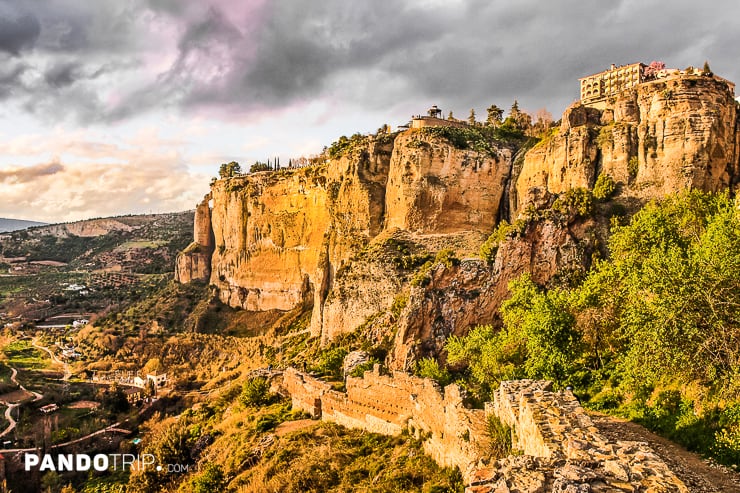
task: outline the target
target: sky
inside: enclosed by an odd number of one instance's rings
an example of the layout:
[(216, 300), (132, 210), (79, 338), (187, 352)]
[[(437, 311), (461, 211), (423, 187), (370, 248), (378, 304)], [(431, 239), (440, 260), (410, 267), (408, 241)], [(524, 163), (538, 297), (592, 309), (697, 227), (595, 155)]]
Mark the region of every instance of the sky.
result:
[(670, 67), (702, 66), (706, 59), (716, 74), (740, 83), (740, 7), (735, 0), (717, 1), (613, 0), (609, 2), (574, 0), (467, 0), (0, 0), (0, 217), (56, 222), (124, 214), (190, 210), (201, 200), (221, 163), (236, 160), (246, 169), (252, 162), (278, 156), (284, 165), (289, 158), (315, 154), (342, 135), (372, 132), (384, 124), (401, 125), (433, 104), (464, 119), (474, 107), (481, 120), (492, 103), (508, 109), (516, 98), (520, 107), (533, 113), (545, 107), (557, 118), (578, 96), (578, 78), (607, 69), (609, 65), (662, 60)]

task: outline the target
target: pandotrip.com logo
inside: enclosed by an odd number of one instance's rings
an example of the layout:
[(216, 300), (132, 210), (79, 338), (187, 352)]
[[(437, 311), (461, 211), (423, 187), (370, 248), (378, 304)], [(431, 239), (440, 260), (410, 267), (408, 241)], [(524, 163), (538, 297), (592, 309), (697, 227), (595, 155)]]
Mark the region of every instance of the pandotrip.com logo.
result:
[(58, 472), (70, 471), (75, 472), (83, 472), (92, 470), (100, 472), (107, 471), (128, 471), (132, 470), (143, 471), (155, 470), (159, 472), (176, 473), (184, 473), (194, 469), (195, 465), (187, 464), (159, 464), (153, 454), (97, 454), (93, 455), (83, 454), (47, 454), (39, 455), (31, 453), (26, 453), (24, 459), (24, 469), (29, 472), (37, 470), (41, 472), (51, 471)]

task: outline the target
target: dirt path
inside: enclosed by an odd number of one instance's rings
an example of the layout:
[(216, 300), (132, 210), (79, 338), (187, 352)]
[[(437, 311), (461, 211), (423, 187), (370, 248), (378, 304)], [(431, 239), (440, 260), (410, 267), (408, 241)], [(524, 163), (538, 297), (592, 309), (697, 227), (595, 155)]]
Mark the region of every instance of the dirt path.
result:
[(55, 354), (48, 348), (37, 343), (39, 339), (35, 338), (32, 341), (32, 346), (36, 348), (44, 351), (48, 353), (53, 362), (64, 367), (64, 375), (62, 379), (64, 381), (70, 380), (71, 375), (71, 371), (68, 364), (59, 360)]
[(275, 428), (275, 435), (282, 436), (288, 433), (306, 428), (318, 423), (318, 420), (306, 419), (301, 420), (283, 422)]
[(683, 481), (692, 493), (740, 493), (740, 474), (724, 467), (708, 463), (696, 454), (687, 451), (678, 445), (649, 431), (640, 425), (621, 419), (593, 413), (591, 417), (595, 425), (603, 435), (613, 440), (638, 441), (647, 442), (650, 446), (679, 478)]

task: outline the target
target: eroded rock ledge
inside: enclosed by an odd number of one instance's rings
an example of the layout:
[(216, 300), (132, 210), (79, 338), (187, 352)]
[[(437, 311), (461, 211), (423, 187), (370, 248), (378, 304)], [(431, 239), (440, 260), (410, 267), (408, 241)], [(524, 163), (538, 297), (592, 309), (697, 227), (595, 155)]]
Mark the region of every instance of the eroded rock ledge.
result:
[[(457, 467), (462, 471), (469, 493), (619, 492), (688, 493), (688, 489), (645, 442), (612, 441), (601, 435), (570, 391), (552, 392), (550, 382), (527, 380), (502, 382), (492, 402), (486, 403), (485, 409), (469, 409), (464, 407), (460, 388), (453, 384), (441, 389), (434, 381), (396, 372), (391, 375), (381, 375), (377, 364), (373, 371), (366, 372), (363, 378), (347, 377), (346, 392), (335, 391), (325, 382), (291, 368), (283, 373), (283, 388), (291, 396), (294, 408), (301, 409), (323, 420), (387, 435), (399, 434), (406, 429), (423, 439), (424, 449), (439, 465)], [(512, 428), (512, 443), (517, 454), (498, 460), (492, 459), (486, 425), (491, 414)]]

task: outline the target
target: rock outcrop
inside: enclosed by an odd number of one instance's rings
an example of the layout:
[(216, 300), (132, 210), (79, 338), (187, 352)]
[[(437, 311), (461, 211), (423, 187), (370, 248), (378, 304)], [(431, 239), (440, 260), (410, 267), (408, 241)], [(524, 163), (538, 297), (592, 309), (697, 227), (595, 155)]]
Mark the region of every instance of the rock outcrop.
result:
[(561, 193), (576, 187), (591, 188), (600, 172), (608, 174), (621, 184), (622, 195), (648, 199), (687, 189), (715, 191), (730, 188), (738, 173), (737, 128), (737, 112), (733, 94), (726, 82), (710, 76), (682, 75), (673, 78), (647, 82), (622, 92), (608, 102), (605, 110), (585, 107), (578, 102), (566, 110), (559, 130), (548, 136), (527, 154), (515, 186), (515, 208), (519, 213), (529, 204), (538, 205), (549, 194)]
[(216, 245), (213, 257), (211, 283), (218, 287), (221, 300), (231, 306), (258, 311), (275, 309), (290, 310), (302, 304), (313, 306), (312, 329), (314, 335), (321, 334), (324, 303), (337, 270), (381, 229), (388, 171), (393, 143), (378, 144), (371, 141), (367, 146), (327, 165), (274, 172), (264, 172), (217, 181), (212, 188), (214, 207), (212, 220)]
[(504, 148), (499, 149), (494, 156), (468, 149), (457, 149), (441, 139), (430, 137), (418, 132), (405, 132), (397, 137), (394, 155), (392, 159), (386, 199), (386, 228), (397, 228), (419, 233), (444, 233), (471, 230), (490, 231), (498, 221), (500, 205), (511, 169), (511, 150)]
[(592, 188), (599, 174), (606, 173), (616, 180), (619, 197), (634, 203), (688, 188), (716, 191), (733, 186), (738, 178), (738, 114), (731, 88), (723, 79), (700, 75), (684, 75), (640, 84), (607, 101), (605, 110), (576, 104), (565, 111), (560, 125), (513, 165), (513, 147), (461, 148), (429, 129), (411, 129), (391, 138), (384, 136), (353, 141), (342, 157), (307, 168), (258, 173), (219, 180), (212, 186), (213, 211), (201, 204), (196, 225), (211, 222), (214, 239), (210, 247), (205, 237), (198, 239), (178, 258), (176, 277), (182, 282), (203, 278), (216, 287), (223, 303), (253, 311), (290, 310), (302, 306), (312, 310), (311, 333), (324, 341), (357, 328), (388, 308), (401, 296), (408, 296), (408, 303), (396, 321), (395, 368), (407, 368), (419, 356), (438, 354), (449, 334), (462, 334), (476, 323), (490, 323), (507, 292), (507, 282), (526, 271), (542, 285), (569, 271), (586, 269), (601, 239), (591, 231), (605, 230), (605, 224), (563, 218), (529, 221), (524, 233), (501, 244), (492, 266), (469, 259), (452, 268), (432, 268), (428, 283), (418, 289), (409, 287), (410, 275), (385, 258), (370, 258), (369, 249), (401, 231), (423, 245), (440, 238), (438, 252), (457, 234), (474, 232), (484, 239), (504, 216), (513, 221), (527, 210), (550, 207), (554, 196), (576, 187)]
[[(257, 173), (215, 181), (211, 193), (213, 207), (210, 220), (214, 236), (211, 263), (210, 283), (217, 286), (221, 301), (232, 306), (255, 311), (289, 310), (302, 305), (312, 308), (311, 331), (326, 340), (340, 333), (353, 330), (371, 315), (389, 307), (402, 285), (393, 266), (386, 262), (361, 262), (362, 250), (377, 236), (401, 227), (424, 233), (474, 231), (487, 232), (495, 225), (511, 164), (511, 150), (502, 147), (494, 154), (456, 148), (444, 139), (418, 130), (410, 130), (393, 140), (369, 138), (340, 158), (321, 165), (294, 170)], [(203, 277), (200, 241), (196, 240), (178, 260), (177, 278), (184, 282)]]
[(208, 282), (210, 279), (212, 255), (215, 241), (211, 222), (210, 195), (206, 195), (203, 200), (196, 208), (194, 219), (194, 241), (182, 252), (177, 256), (175, 264), (175, 279), (182, 283), (188, 283), (194, 281)]

